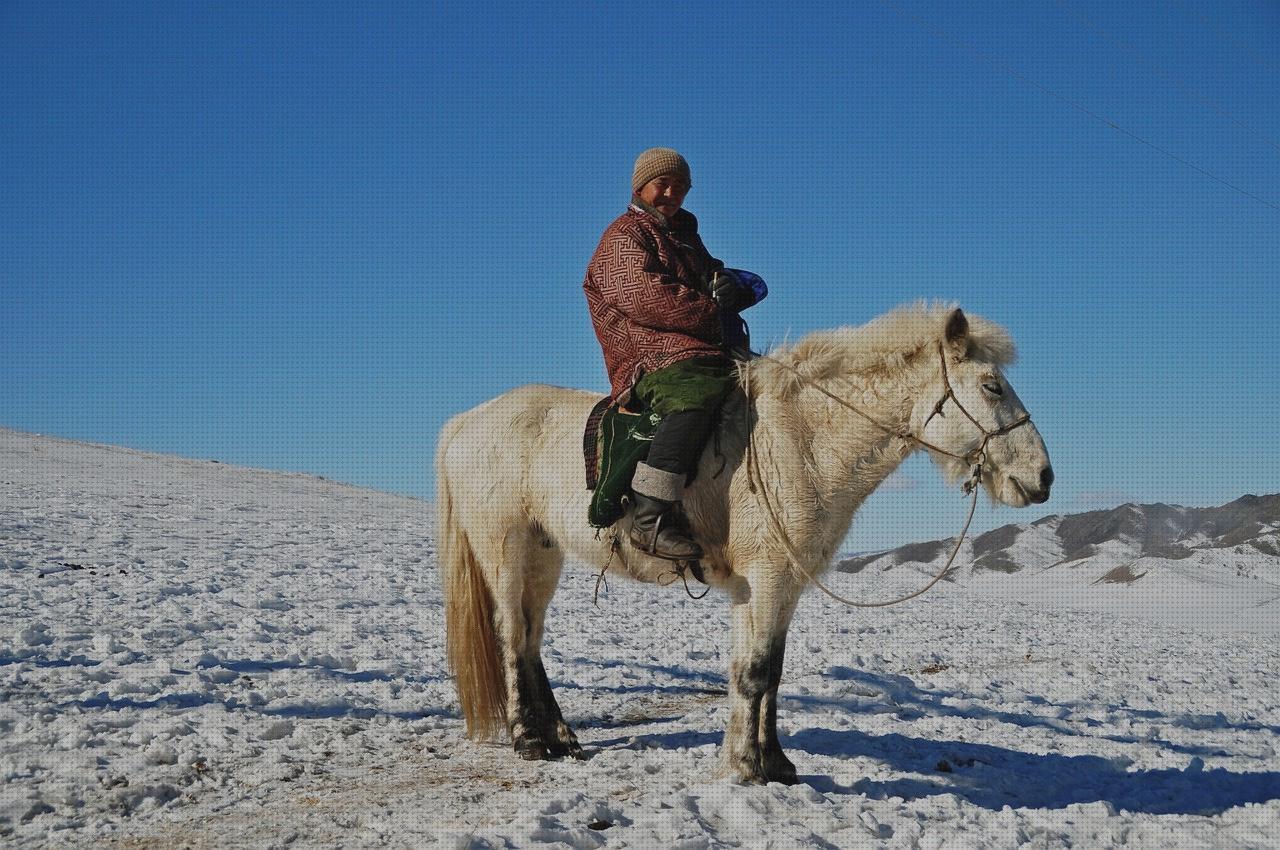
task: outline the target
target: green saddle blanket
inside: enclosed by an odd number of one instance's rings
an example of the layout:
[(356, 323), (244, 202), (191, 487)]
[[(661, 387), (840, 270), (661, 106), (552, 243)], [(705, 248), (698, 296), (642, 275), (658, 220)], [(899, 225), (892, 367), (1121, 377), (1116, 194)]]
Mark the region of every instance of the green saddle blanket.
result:
[(588, 515), (589, 524), (597, 528), (606, 528), (613, 525), (626, 511), (622, 500), (630, 491), (631, 482), (638, 463), (647, 458), (651, 441), (663, 417), (651, 411), (636, 413), (617, 406), (608, 406), (599, 417), (594, 440), (587, 439), (588, 487), (593, 489)]

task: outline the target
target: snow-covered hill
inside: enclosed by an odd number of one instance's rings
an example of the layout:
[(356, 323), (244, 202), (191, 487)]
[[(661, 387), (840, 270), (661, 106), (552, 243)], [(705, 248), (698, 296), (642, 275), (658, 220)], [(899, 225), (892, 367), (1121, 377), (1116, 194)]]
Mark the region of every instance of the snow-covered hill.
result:
[[(1096, 611), (1192, 625), (1214, 630), (1242, 630), (1280, 634), (1280, 495), (1246, 495), (1228, 504), (1211, 508), (1128, 504), (1112, 509), (1065, 516), (1055, 515), (1027, 523), (1004, 526), (965, 541), (948, 578), (975, 593), (1030, 601), (1052, 607)], [(873, 575), (897, 570), (931, 574), (942, 568), (954, 545), (954, 539), (914, 544), (887, 551), (839, 559), (836, 570)]]
[[(1159, 846), (1270, 847), (1280, 843), (1280, 698), (1274, 684), (1280, 656), (1272, 635), (1066, 608), (1054, 596), (995, 595), (986, 585), (1032, 574), (984, 570), (900, 607), (854, 613), (812, 592), (801, 602), (791, 634), (778, 712), (783, 742), (802, 774), (799, 786), (742, 787), (711, 777), (726, 716), (727, 607), (714, 595), (695, 603), (679, 589), (611, 582), (595, 609), (590, 566), (567, 569), (548, 622), (547, 671), (590, 757), (586, 762), (525, 763), (505, 746), (465, 742), (444, 665), (440, 597), (428, 504), (306, 477), (0, 431), (0, 845), (106, 847), (866, 847)], [(845, 593), (875, 593), (866, 570), (828, 576)], [(897, 569), (879, 573), (878, 584), (911, 586), (921, 575)], [(1140, 594), (1154, 574), (1113, 587)]]

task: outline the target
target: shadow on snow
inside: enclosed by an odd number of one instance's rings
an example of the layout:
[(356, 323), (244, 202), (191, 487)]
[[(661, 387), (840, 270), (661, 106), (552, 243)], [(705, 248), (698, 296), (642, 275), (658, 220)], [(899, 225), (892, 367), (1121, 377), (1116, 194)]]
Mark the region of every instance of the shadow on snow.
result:
[[(919, 688), (909, 676), (876, 673), (838, 666), (829, 671), (827, 679), (852, 681), (887, 697), (897, 706), (896, 716), (909, 720), (924, 716), (936, 716), (995, 721), (1023, 728), (1041, 728), (1055, 733), (1076, 737), (1099, 738), (1120, 743), (1156, 745), (1166, 750), (1192, 756), (1234, 756), (1238, 754), (1221, 748), (1179, 743), (1146, 736), (1094, 733), (1090, 731), (1106, 724), (1087, 716), (1070, 722), (1059, 718), (987, 707), (970, 700), (961, 705), (947, 704), (946, 700), (960, 698), (965, 695), (942, 690), (935, 691)], [(1130, 719), (1157, 721), (1162, 725), (1201, 730), (1280, 733), (1280, 727), (1251, 721), (1232, 721), (1221, 714), (1169, 716), (1152, 709), (1106, 706), (1108, 714), (1126, 716)], [(871, 708), (868, 704), (838, 697), (783, 694), (784, 702), (835, 707), (854, 713), (863, 713)], [(1080, 705), (1058, 705), (1036, 695), (1027, 695), (1022, 698), (1033, 704), (1055, 708), (1080, 709)]]
[[(1117, 809), (1154, 814), (1214, 815), (1237, 806), (1280, 799), (1280, 772), (1235, 773), (1224, 769), (1205, 770), (1197, 759), (1185, 770), (1172, 769), (1128, 771), (1123, 761), (1085, 755), (1038, 754), (984, 744), (917, 738), (894, 733), (878, 736), (816, 728), (798, 731), (782, 743), (799, 751), (838, 758), (866, 757), (913, 776), (883, 780), (864, 779), (844, 787), (826, 777), (804, 777), (817, 791), (862, 794), (878, 799), (897, 797), (908, 799), (953, 794), (983, 808), (998, 812), (1004, 807), (1054, 809), (1078, 803), (1105, 802)], [(936, 766), (945, 759), (952, 772), (937, 773)]]
[[(901, 734), (872, 735), (854, 731), (807, 728), (783, 737), (783, 748), (841, 760), (862, 758), (881, 763), (906, 776), (886, 780), (863, 779), (846, 787), (823, 775), (803, 778), (821, 792), (863, 794), (875, 798), (915, 799), (951, 794), (994, 812), (1006, 807), (1054, 809), (1079, 803), (1106, 802), (1116, 809), (1155, 814), (1213, 815), (1237, 806), (1280, 799), (1280, 773), (1205, 769), (1199, 755), (1234, 755), (1219, 748), (1178, 744), (1163, 740), (1100, 734), (1095, 737), (1118, 742), (1152, 744), (1168, 751), (1195, 756), (1186, 769), (1128, 770), (1129, 760), (1088, 755), (1039, 754), (993, 745), (915, 737)], [(823, 705), (856, 714), (883, 710), (883, 703), (864, 699), (884, 695), (898, 707), (897, 715), (905, 719), (934, 716), (997, 721), (1021, 728), (1036, 728), (1088, 740), (1102, 723), (1085, 719), (1074, 726), (1059, 719), (978, 706), (969, 701), (957, 706), (946, 703), (958, 695), (947, 691), (922, 690), (907, 676), (874, 674), (837, 666), (829, 674), (830, 679), (854, 681), (867, 688), (863, 699), (802, 695), (783, 696), (783, 702), (802, 707), (789, 713), (791, 722), (802, 720), (804, 705)], [(616, 737), (592, 742), (599, 749), (677, 749), (720, 744), (721, 732), (677, 731)], [(1220, 714), (1168, 717), (1155, 710), (1108, 707), (1109, 712), (1183, 727), (1235, 731), (1276, 731), (1276, 727), (1249, 721), (1232, 722)], [(710, 693), (709, 689), (678, 685), (592, 687), (611, 692), (641, 691), (659, 695)], [(724, 679), (679, 668), (654, 669), (677, 680), (698, 680), (719, 685)], [(637, 723), (679, 721), (680, 713), (669, 716), (637, 718)], [(611, 728), (629, 725), (624, 722), (586, 722), (588, 727)], [(1031, 696), (1028, 701), (1049, 706), (1047, 699)]]
[[(140, 698), (127, 694), (112, 696), (105, 690), (91, 697), (63, 702), (56, 707), (60, 710), (70, 708), (103, 710), (152, 709), (184, 710), (209, 705), (221, 705), (228, 711), (243, 711), (269, 717), (283, 717), (301, 719), (330, 719), (337, 718), (370, 719), (382, 717), (411, 721), (427, 717), (460, 718), (459, 712), (451, 708), (421, 708), (413, 710), (392, 710), (373, 705), (359, 705), (345, 699), (315, 700), (300, 698), (269, 705), (256, 704), (248, 698), (249, 690), (238, 693), (211, 689), (163, 694), (154, 697)], [(248, 678), (249, 673), (262, 674), (289, 669), (300, 670), (354, 684), (398, 681), (419, 683), (437, 680), (437, 677), (394, 674), (377, 670), (353, 672), (318, 663), (293, 660), (220, 660), (215, 664), (196, 664), (198, 670), (223, 669)], [(190, 676), (196, 671), (173, 668), (172, 673), (178, 676)]]

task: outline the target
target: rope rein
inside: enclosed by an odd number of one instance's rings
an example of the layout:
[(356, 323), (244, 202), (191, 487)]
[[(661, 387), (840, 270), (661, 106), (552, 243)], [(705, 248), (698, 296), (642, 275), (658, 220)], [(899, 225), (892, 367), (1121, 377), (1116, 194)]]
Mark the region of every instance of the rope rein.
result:
[[(770, 523), (772, 533), (783, 545), (794, 567), (825, 594), (837, 602), (856, 608), (875, 608), (892, 606), (921, 596), (939, 582), (950, 570), (966, 537), (975, 512), (980, 480), (987, 457), (987, 446), (990, 440), (1031, 422), (1030, 416), (1025, 412), (1011, 423), (991, 431), (982, 426), (959, 401), (950, 382), (943, 345), (939, 342), (938, 349), (944, 393), (921, 427), (922, 433), (935, 416), (944, 416), (943, 407), (949, 399), (984, 437), (979, 446), (968, 454), (960, 455), (942, 448), (906, 430), (891, 428), (806, 376), (793, 366), (769, 355), (758, 355), (758, 359), (766, 360), (795, 375), (802, 384), (819, 392), (893, 438), (904, 440), (942, 455), (971, 464), (970, 478), (962, 485), (962, 491), (971, 497), (966, 519), (947, 560), (941, 570), (918, 590), (891, 600), (871, 603), (851, 600), (832, 591), (804, 566), (804, 557), (789, 536), (761, 473), (757, 442), (753, 436), (749, 421), (752, 392), (749, 370), (740, 370), (740, 377), (747, 402), (744, 408), (746, 442), (745, 451), (746, 481), (749, 492), (757, 495)], [(623, 558), (620, 538), (615, 531), (611, 536), (608, 558), (596, 577), (593, 604), (599, 608), (598, 597), (607, 571), (615, 556)], [(684, 569), (671, 572), (669, 580), (658, 582), (665, 586), (680, 578), (690, 598), (701, 599), (709, 592), (710, 586), (697, 596), (690, 591)]]
[[(935, 415), (946, 416), (942, 409), (949, 399), (984, 436), (978, 448), (966, 455), (959, 455), (941, 448), (907, 431), (890, 428), (807, 377), (791, 365), (766, 354), (760, 357), (794, 374), (803, 384), (816, 390), (867, 421), (890, 436), (909, 441), (943, 455), (972, 463), (971, 475), (962, 487), (964, 493), (971, 496), (967, 517), (948, 558), (941, 570), (925, 585), (917, 591), (891, 600), (871, 603), (852, 600), (833, 592), (803, 565), (804, 559), (788, 534), (761, 476), (756, 443), (748, 429), (746, 452), (747, 481), (749, 491), (756, 494), (769, 520), (775, 537), (783, 543), (794, 567), (830, 598), (848, 606), (860, 608), (875, 608), (892, 606), (923, 595), (948, 573), (966, 537), (975, 512), (980, 479), (986, 460), (987, 445), (992, 438), (1005, 434), (1031, 421), (1026, 413), (1011, 423), (993, 431), (985, 428), (968, 412), (955, 395), (947, 370), (945, 353), (940, 342), (938, 348), (945, 392), (921, 427), (922, 432)], [(742, 374), (748, 402), (751, 398), (748, 372), (744, 370)]]
[[(595, 576), (596, 580), (593, 595), (593, 604), (596, 608), (600, 608), (598, 600), (602, 584), (607, 594), (608, 588), (606, 574), (613, 561), (615, 555), (626, 565), (622, 553), (621, 539), (615, 531), (610, 534), (609, 547), (609, 555), (599, 572)], [(708, 594), (711, 588), (709, 584), (700, 594), (695, 595), (689, 587), (687, 575), (688, 570), (682, 563), (678, 568), (662, 574), (657, 580), (657, 584), (662, 587), (666, 587), (672, 584), (678, 579), (682, 581), (687, 595), (694, 600), (700, 600)]]

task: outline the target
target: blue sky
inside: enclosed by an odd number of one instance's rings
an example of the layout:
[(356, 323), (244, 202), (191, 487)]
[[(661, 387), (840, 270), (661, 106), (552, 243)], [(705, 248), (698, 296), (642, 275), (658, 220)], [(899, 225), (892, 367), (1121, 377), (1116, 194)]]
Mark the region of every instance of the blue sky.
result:
[[(1059, 479), (1051, 502), (1033, 510), (981, 509), (975, 528), (1138, 500), (1207, 505), (1280, 488), (1280, 294), (1280, 9), (1266, 2), (1034, 0), (987, 4), (880, 0), (850, 4), (466, 4), (20, 3), (0, 7), (0, 426), (326, 477), (430, 498), (434, 439), (447, 418), (513, 386), (538, 381), (603, 391), (608, 386), (579, 285), (601, 230), (624, 208), (633, 156), (648, 145), (673, 145), (691, 160), (695, 186), (687, 201), (713, 253), (770, 281), (771, 298), (748, 314), (758, 348), (834, 325), (859, 324), (904, 301), (950, 299), (1011, 329), (1022, 355), (1009, 375), (1044, 433)], [(857, 520), (846, 547), (866, 550), (955, 533), (965, 506), (923, 459), (911, 461), (895, 491), (876, 494)]]

